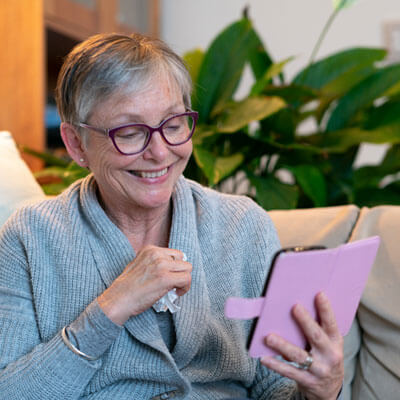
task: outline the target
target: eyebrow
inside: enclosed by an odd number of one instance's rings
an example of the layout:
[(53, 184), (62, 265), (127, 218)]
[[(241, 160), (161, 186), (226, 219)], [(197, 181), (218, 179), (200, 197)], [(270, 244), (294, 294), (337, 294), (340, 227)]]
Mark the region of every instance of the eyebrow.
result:
[[(123, 124), (131, 122), (136, 123), (145, 123), (143, 119), (142, 115), (131, 113), (120, 113), (122, 114), (118, 114), (113, 118), (117, 119), (122, 117), (126, 118), (126, 122), (118, 123), (114, 126)], [(165, 110), (163, 114), (163, 118), (157, 123), (160, 124), (171, 115), (178, 113), (185, 112), (186, 108), (182, 111), (178, 111), (177, 108), (184, 104), (180, 103), (177, 103), (169, 107)]]

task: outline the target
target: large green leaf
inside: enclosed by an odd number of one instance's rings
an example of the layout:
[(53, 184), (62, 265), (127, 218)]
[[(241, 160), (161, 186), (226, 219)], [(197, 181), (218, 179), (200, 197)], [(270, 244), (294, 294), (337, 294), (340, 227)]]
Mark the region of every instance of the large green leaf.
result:
[(259, 80), (263, 76), (265, 72), (273, 63), (272, 59), (266, 50), (260, 38), (255, 30), (253, 29), (250, 34), (253, 38), (254, 46), (249, 53), (249, 57), (250, 65), (254, 74), (255, 80)]
[(255, 38), (252, 34), (253, 29), (251, 23), (248, 19), (243, 19), (227, 27), (213, 42), (205, 54), (198, 76), (193, 97), (193, 106), (199, 113), (199, 123), (208, 121), (210, 115), (214, 107), (218, 108), (227, 101), (231, 99), (241, 78), (244, 66), (249, 57), (249, 54), (257, 43), (255, 42)]
[(387, 102), (382, 105), (378, 107), (374, 108), (368, 112), (366, 121), (363, 126), (367, 129), (374, 129), (380, 126), (398, 123), (400, 126), (400, 99), (399, 101)]
[(48, 152), (39, 152), (25, 146), (19, 146), (20, 151), (21, 151), (34, 156), (42, 160), (49, 166), (58, 166), (64, 168), (68, 167), (70, 161), (64, 159), (56, 156)]
[(260, 177), (249, 174), (247, 175), (251, 183), (256, 188), (256, 200), (261, 206), (267, 210), (276, 209), (292, 209), (296, 207), (299, 195), (299, 191), (297, 186), (283, 183), (274, 177), (272, 176)]
[[(308, 136), (307, 139), (309, 142), (302, 138), (302, 141), (290, 143), (282, 143), (275, 140), (275, 139), (263, 134), (264, 133), (259, 131), (255, 133), (255, 138), (261, 142), (260, 145), (266, 144), (270, 146), (274, 149), (273, 153), (281, 153), (288, 152), (288, 154), (296, 154), (300, 152), (307, 152), (313, 154), (323, 154), (327, 153), (327, 149), (323, 148), (318, 145), (318, 140), (315, 139), (316, 145), (312, 144), (314, 140), (310, 140)], [(342, 149), (338, 150), (342, 152)]]
[(196, 145), (201, 145), (205, 139), (209, 137), (213, 137), (215, 134), (215, 127), (213, 126), (209, 126), (204, 124), (200, 124), (196, 126), (195, 132), (192, 138), (193, 144)]
[(257, 132), (252, 135), (262, 140), (261, 138), (271, 139), (282, 144), (289, 144), (293, 143), (295, 139), (296, 127), (300, 118), (303, 116), (300, 114), (292, 107), (285, 107), (278, 112), (261, 121), (260, 128)]
[(320, 97), (318, 106), (315, 110), (315, 117), (319, 125), (325, 119), (325, 115), (329, 115), (332, 103), (338, 98), (342, 96), (364, 79), (376, 71), (375, 67), (371, 65), (367, 65), (366, 67), (358, 69), (353, 69), (340, 75), (340, 76), (321, 88), (320, 93)]
[(386, 90), (387, 91), (399, 81), (400, 77), (400, 65), (391, 65), (377, 71), (359, 83), (340, 99), (329, 120), (327, 126), (327, 131), (334, 131), (344, 128), (359, 111), (369, 106), (377, 99), (385, 95)]
[[(365, 166), (361, 167), (354, 172), (354, 186), (356, 189), (363, 188), (369, 188), (374, 187), (378, 188), (383, 178), (395, 172), (391, 168), (381, 165), (372, 165), (370, 166)], [(399, 170), (400, 166), (399, 164), (397, 170)]]
[(66, 185), (63, 183), (53, 183), (49, 184), (45, 184), (41, 185), (42, 188), (44, 192), (47, 196), (54, 196), (58, 195), (63, 192), (66, 188)]
[(364, 130), (360, 128), (350, 128), (331, 132), (321, 133), (304, 137), (301, 140), (308, 143), (314, 147), (318, 147), (322, 151), (338, 153), (347, 151), (351, 147), (365, 142), (368, 143), (382, 144), (387, 143), (400, 143), (400, 124), (389, 124), (373, 130)]
[(354, 185), (356, 188), (371, 187), (375, 186), (378, 187), (384, 177), (400, 172), (400, 145), (394, 145), (387, 151), (385, 156), (381, 163), (376, 165), (370, 165), (364, 166), (359, 168), (354, 171)]
[(70, 185), (77, 180), (83, 178), (91, 172), (87, 169), (79, 166), (79, 165), (72, 161), (68, 165), (67, 167), (54, 166), (43, 169), (34, 173), (36, 179), (46, 182), (50, 180), (52, 183), (42, 185), (43, 189), (47, 195), (56, 195), (60, 193)]
[(273, 97), (260, 96), (256, 97), (249, 97), (242, 101), (230, 104), (229, 106), (225, 107), (225, 113), (217, 121), (217, 128), (219, 132), (232, 133), (246, 126), (253, 121), (258, 121), (267, 117), (277, 112), (286, 106), (286, 104), (280, 97)]
[(194, 146), (193, 154), (197, 163), (204, 173), (208, 180), (209, 184), (214, 185), (218, 183), (223, 179), (231, 174), (239, 167), (242, 162), (244, 158), (243, 154), (237, 153), (227, 157), (217, 157), (210, 152), (199, 146)]
[(200, 49), (196, 49), (191, 51), (184, 54), (183, 58), (191, 76), (192, 82), (196, 82), (198, 77), (199, 72), (204, 56), (204, 52)]
[(282, 98), (288, 103), (295, 107), (298, 107), (318, 98), (319, 95), (316, 90), (309, 88), (305, 86), (300, 86), (293, 84), (286, 85), (276, 86), (270, 85), (264, 88), (263, 93), (264, 95), (273, 96), (277, 96)]
[(386, 51), (382, 49), (364, 48), (352, 48), (329, 56), (313, 64), (302, 71), (294, 78), (293, 83), (309, 86), (316, 89), (319, 89), (338, 78), (343, 74), (352, 70), (355, 70), (363, 68), (367, 65), (371, 65), (378, 61), (382, 60), (386, 56)]
[(73, 161), (68, 164), (67, 168), (60, 167), (56, 166), (46, 168), (35, 173), (35, 177), (38, 178), (50, 177), (51, 178), (58, 178), (63, 181), (67, 186), (76, 180), (86, 176), (91, 172), (86, 168), (81, 167)]
[(388, 149), (382, 161), (381, 165), (387, 168), (389, 168), (394, 172), (399, 172), (400, 170), (400, 144), (396, 144), (394, 145)]
[(278, 63), (272, 64), (269, 67), (265, 72), (253, 85), (250, 92), (250, 95), (258, 95), (262, 93), (265, 88), (269, 85), (274, 77), (282, 73), (283, 69), (287, 63), (291, 61), (295, 57), (290, 57)]
[(296, 166), (287, 166), (287, 169), (291, 171), (295, 177), (298, 184), (304, 192), (313, 202), (315, 207), (320, 207), (326, 205), (327, 195), (327, 190), (324, 177), (321, 171), (316, 167), (312, 165), (298, 165)]
[(324, 96), (335, 97), (339, 97), (346, 93), (353, 87), (376, 71), (376, 68), (372, 65), (368, 65), (362, 68), (355, 68), (343, 73), (337, 78), (331, 81), (325, 85), (321, 88), (321, 95)]
[(400, 205), (400, 189), (398, 183), (382, 188), (365, 188), (359, 189), (355, 191), (355, 202), (358, 206), (363, 207), (372, 207), (384, 204), (385, 205)]
[(386, 96), (391, 97), (395, 97), (400, 98), (400, 79), (399, 82), (391, 87), (386, 93)]

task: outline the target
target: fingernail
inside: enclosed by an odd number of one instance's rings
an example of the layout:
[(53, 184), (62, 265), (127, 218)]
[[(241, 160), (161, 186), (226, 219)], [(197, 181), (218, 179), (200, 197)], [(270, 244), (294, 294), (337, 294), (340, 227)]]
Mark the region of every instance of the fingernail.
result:
[(265, 343), (270, 346), (274, 345), (275, 343), (276, 345), (276, 338), (274, 334), (269, 334), (269, 335), (265, 337)]
[(300, 304), (295, 304), (293, 307), (292, 311), (295, 313), (302, 312), (305, 310), (304, 306), (303, 306)]
[(268, 364), (270, 362), (271, 358), (272, 357), (266, 356), (260, 358), (260, 362), (264, 364)]
[(318, 296), (320, 300), (325, 301), (329, 300), (328, 299), (327, 294), (326, 296), (325, 292), (320, 292), (316, 295)]

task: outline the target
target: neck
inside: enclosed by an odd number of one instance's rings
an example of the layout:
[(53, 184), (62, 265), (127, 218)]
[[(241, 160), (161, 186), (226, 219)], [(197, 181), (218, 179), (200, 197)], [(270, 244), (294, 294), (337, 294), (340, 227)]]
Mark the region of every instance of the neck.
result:
[(170, 229), (172, 221), (172, 206), (171, 202), (164, 207), (157, 209), (136, 209), (128, 213), (123, 210), (116, 210), (108, 208), (102, 201), (101, 204), (108, 216), (128, 238), (132, 246), (137, 254), (145, 245), (153, 245), (161, 247), (168, 247)]

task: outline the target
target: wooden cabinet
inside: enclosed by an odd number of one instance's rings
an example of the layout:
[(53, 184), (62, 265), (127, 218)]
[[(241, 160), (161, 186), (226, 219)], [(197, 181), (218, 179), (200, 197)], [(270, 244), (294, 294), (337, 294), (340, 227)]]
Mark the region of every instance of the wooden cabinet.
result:
[(81, 40), (95, 33), (112, 31), (127, 32), (137, 31), (149, 34), (153, 36), (158, 36), (159, 3), (158, 0), (44, 0), (45, 22), (47, 27), (57, 32), (75, 39)]
[[(0, 87), (0, 130), (10, 130), (18, 143), (42, 152), (46, 147), (45, 113), (46, 99), (52, 96), (58, 71), (64, 57), (76, 43), (95, 33), (112, 31), (129, 33), (137, 31), (155, 36), (159, 35), (159, 0), (1, 0), (0, 17)], [(33, 171), (41, 168), (41, 163), (38, 159), (24, 155), (25, 159)]]
[[(18, 144), (25, 145), (38, 150), (42, 150), (45, 144), (44, 129), (44, 95), (45, 91), (44, 54), (43, 7), (42, 0), (21, 0), (15, 1), (1, 0), (0, 23), (0, 130), (9, 130)], [(24, 156), (32, 170), (36, 170), (41, 167), (41, 163), (37, 158)]]

